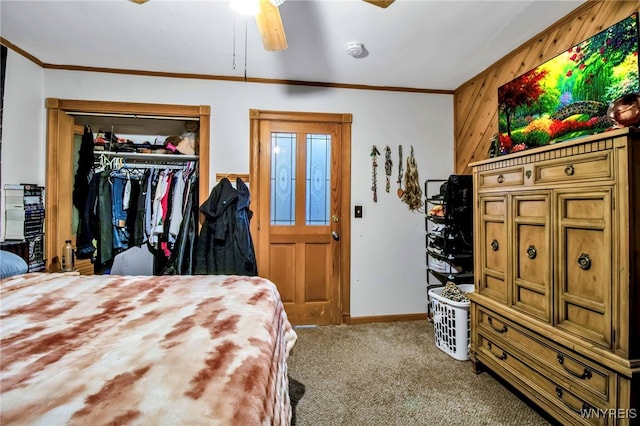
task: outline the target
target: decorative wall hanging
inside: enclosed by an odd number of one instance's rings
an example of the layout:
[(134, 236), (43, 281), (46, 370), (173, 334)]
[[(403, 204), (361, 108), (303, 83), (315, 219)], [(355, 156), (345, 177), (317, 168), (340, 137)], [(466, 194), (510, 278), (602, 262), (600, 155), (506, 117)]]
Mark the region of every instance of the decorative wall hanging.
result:
[(385, 148), (385, 167), (386, 183), (385, 190), (388, 194), (390, 191), (390, 177), (392, 173), (392, 169), (391, 150), (388, 144)]
[(371, 189), (373, 193), (373, 201), (377, 203), (377, 158), (380, 154), (379, 150), (377, 149), (376, 145), (372, 145), (372, 150), (370, 154), (372, 161), (372, 185)]
[(607, 107), (613, 101), (626, 94), (640, 92), (638, 52), (638, 12), (569, 49), (552, 59), (498, 88), (499, 124), (499, 155), (559, 142), (608, 130), (613, 124), (607, 116)]
[(405, 179), (405, 189), (401, 200), (406, 203), (411, 211), (421, 211), (424, 204), (422, 200), (422, 193), (421, 184), (419, 180), (417, 164), (415, 159), (413, 146), (411, 146), (410, 156), (407, 159), (407, 165)]
[(397, 194), (399, 198), (402, 198), (404, 192), (402, 188), (403, 168), (403, 157), (402, 159), (403, 154), (402, 145), (399, 145), (398, 150), (399, 154), (398, 177), (397, 181), (398, 185)]

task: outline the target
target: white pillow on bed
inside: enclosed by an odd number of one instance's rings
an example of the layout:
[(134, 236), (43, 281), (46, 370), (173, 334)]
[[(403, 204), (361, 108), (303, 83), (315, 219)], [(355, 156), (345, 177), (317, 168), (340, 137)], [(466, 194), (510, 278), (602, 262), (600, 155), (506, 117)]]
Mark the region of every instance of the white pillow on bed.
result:
[(21, 274), (28, 272), (28, 265), (24, 259), (14, 253), (4, 250), (0, 250), (0, 279), (2, 279)]

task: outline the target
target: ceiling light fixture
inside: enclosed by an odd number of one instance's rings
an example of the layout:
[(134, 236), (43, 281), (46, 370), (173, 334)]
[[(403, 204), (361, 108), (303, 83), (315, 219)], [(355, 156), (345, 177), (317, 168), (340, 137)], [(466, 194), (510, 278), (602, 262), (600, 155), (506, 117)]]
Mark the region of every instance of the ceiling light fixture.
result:
[(357, 57), (363, 53), (363, 46), (362, 42), (357, 41), (353, 41), (348, 43), (347, 44), (345, 48), (345, 49), (347, 53), (348, 54), (353, 57)]
[[(253, 16), (257, 15), (260, 11), (260, 0), (230, 0), (230, 8), (243, 15)], [(284, 0), (269, 0), (269, 2), (278, 7), (286, 1)]]
[(230, 4), (230, 8), (239, 13), (243, 15), (256, 15), (260, 10), (260, 0), (231, 0)]

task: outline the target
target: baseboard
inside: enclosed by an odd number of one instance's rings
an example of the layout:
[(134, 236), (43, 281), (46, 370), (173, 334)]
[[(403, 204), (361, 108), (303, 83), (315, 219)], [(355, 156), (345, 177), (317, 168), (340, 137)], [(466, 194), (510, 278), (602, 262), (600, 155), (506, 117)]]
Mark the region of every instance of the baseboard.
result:
[(427, 313), (415, 313), (413, 314), (406, 314), (386, 315), (374, 316), (352, 317), (350, 319), (350, 324), (354, 325), (357, 324), (363, 324), (381, 322), (391, 322), (406, 321), (427, 320)]

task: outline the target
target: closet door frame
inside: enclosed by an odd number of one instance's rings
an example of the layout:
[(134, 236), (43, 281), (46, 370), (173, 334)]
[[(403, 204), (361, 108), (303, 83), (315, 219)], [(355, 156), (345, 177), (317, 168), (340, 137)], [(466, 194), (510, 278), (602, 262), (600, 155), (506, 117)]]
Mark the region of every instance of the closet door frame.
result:
[[(199, 171), (199, 200), (204, 200), (209, 196), (210, 122), (210, 105), (184, 105), (78, 100), (46, 98), (47, 116), (46, 173), (45, 186), (45, 253), (48, 272), (61, 270), (59, 251), (66, 239), (71, 239), (72, 197), (73, 182), (72, 167), (65, 167), (73, 162), (73, 150), (68, 148), (73, 145), (73, 125), (68, 132), (66, 121), (69, 112), (77, 112), (93, 114), (118, 114), (186, 118), (196, 118), (199, 122), (198, 138), (196, 152), (199, 157), (198, 165)], [(71, 181), (71, 187), (67, 186)]]

